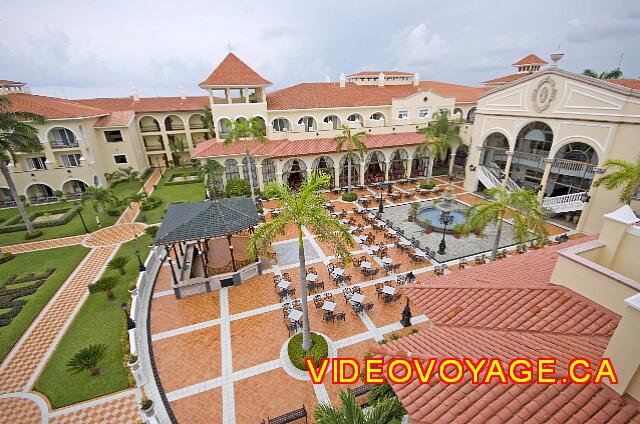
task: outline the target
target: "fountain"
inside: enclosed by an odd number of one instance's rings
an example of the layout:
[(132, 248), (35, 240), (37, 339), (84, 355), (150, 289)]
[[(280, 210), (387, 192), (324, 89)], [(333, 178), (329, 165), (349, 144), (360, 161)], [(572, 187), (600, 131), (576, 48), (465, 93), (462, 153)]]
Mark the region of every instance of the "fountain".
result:
[(444, 231), (444, 222), (439, 221), (445, 212), (448, 217), (452, 220), (447, 222), (446, 226), (454, 226), (458, 224), (464, 224), (466, 221), (466, 217), (464, 213), (460, 208), (460, 204), (455, 200), (455, 196), (453, 194), (453, 187), (451, 179), (450, 179), (447, 187), (441, 195), (441, 201), (425, 207), (421, 208), (416, 216), (416, 222), (422, 226), (425, 226), (426, 221), (430, 221), (433, 228), (438, 231)]

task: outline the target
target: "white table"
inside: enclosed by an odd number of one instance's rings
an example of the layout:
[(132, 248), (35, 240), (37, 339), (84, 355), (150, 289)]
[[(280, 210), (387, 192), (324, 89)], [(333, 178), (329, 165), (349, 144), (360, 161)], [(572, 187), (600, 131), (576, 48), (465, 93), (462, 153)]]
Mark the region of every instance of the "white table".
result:
[(373, 214), (369, 213), (368, 212), (367, 216), (372, 219), (376, 218), (375, 217)]
[(351, 302), (356, 303), (361, 303), (363, 302), (365, 297), (362, 294), (356, 293), (352, 295), (352, 296), (350, 299)]
[(375, 245), (369, 247), (369, 250), (374, 253), (379, 251), (379, 246)]
[(384, 264), (390, 264), (392, 263), (392, 259), (389, 257), (385, 257), (380, 261)]
[(388, 234), (393, 235), (397, 235), (397, 231), (393, 229), (390, 228), (387, 230)]
[(306, 280), (310, 282), (315, 282), (317, 279), (317, 275), (312, 273), (310, 273), (306, 275)]
[(290, 282), (286, 280), (281, 280), (277, 285), (278, 288), (283, 289), (283, 290), (289, 288), (287, 287), (291, 284)]
[(335, 268), (333, 272), (333, 275), (338, 276), (342, 276), (344, 273), (344, 269), (342, 268)]
[(344, 224), (348, 224), (349, 222), (349, 220), (344, 218), (340, 220), (342, 221), (341, 222)]
[(426, 253), (425, 253), (421, 251), (417, 251), (415, 252), (416, 256), (417, 256), (425, 258), (427, 257)]
[(367, 238), (368, 237), (364, 235), (361, 235), (357, 236), (357, 239), (362, 243), (366, 242)]
[(302, 311), (300, 311), (296, 309), (292, 309), (289, 313), (287, 317), (293, 321), (298, 321), (303, 315)]
[(370, 262), (366, 261), (365, 261), (360, 264), (360, 266), (361, 268), (366, 269), (370, 269), (372, 265), (371, 264)]
[(404, 246), (411, 246), (411, 242), (408, 241), (403, 239), (399, 243)]
[(378, 220), (377, 219), (376, 224), (381, 226), (385, 226), (387, 224), (384, 221)]
[(334, 311), (336, 307), (336, 303), (334, 302), (329, 301), (325, 301), (322, 307), (323, 310), (329, 311), (333, 312)]
[(388, 286), (385, 285), (382, 290), (382, 292), (386, 294), (393, 295), (395, 294), (396, 290), (394, 287)]

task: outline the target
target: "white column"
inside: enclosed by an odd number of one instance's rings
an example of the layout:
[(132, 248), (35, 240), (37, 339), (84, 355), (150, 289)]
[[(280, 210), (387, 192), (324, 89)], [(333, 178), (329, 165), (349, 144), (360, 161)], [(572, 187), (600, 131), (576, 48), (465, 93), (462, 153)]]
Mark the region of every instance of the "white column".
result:
[(451, 151), (449, 161), (449, 169), (448, 174), (451, 175), (453, 174), (453, 170), (455, 155), (455, 151), (456, 153), (457, 149)]
[(507, 151), (506, 153), (507, 157), (507, 161), (505, 165), (505, 169), (504, 170), (505, 176), (502, 182), (502, 187), (507, 187), (507, 183), (509, 178), (509, 174), (512, 163), (512, 161), (514, 153), (513, 151)]
[(364, 163), (360, 163), (359, 168), (360, 166), (359, 179), (359, 185), (364, 185), (365, 183), (365, 175), (364, 177), (365, 171), (365, 167)]
[(544, 171), (543, 176), (540, 183), (541, 187), (539, 192), (538, 195), (538, 200), (542, 202), (546, 188), (551, 170), (554, 160), (553, 158), (549, 158), (545, 159), (545, 163), (546, 162)]
[(385, 181), (389, 181), (389, 171), (391, 162), (390, 161), (386, 161), (388, 162), (385, 162)]
[(256, 168), (257, 184), (261, 191), (262, 190), (264, 189), (263, 170), (262, 165), (256, 164)]

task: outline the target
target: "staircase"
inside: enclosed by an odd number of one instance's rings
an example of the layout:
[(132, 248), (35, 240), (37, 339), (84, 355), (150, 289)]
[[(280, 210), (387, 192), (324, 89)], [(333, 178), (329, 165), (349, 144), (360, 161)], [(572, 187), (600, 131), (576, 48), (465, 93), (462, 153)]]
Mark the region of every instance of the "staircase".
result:
[[(479, 180), (488, 188), (494, 188), (502, 185), (501, 179), (504, 178), (504, 173), (498, 169), (497, 165), (494, 167), (488, 167), (481, 165), (477, 167), (479, 171), (478, 176)], [(520, 188), (514, 180), (507, 176), (506, 189), (511, 192)]]
[(542, 207), (556, 213), (560, 213), (574, 211), (583, 210), (585, 203), (582, 199), (586, 192), (580, 192), (559, 196), (543, 198)]

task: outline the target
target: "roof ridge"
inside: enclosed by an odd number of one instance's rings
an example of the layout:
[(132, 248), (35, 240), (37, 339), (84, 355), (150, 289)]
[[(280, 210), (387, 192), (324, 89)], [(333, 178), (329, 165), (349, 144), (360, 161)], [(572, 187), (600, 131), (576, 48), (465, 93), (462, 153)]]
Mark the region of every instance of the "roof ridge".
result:
[(461, 329), (471, 331), (496, 332), (520, 334), (523, 333), (542, 336), (547, 335), (576, 337), (587, 340), (595, 340), (607, 342), (610, 340), (610, 336), (603, 335), (565, 332), (559, 332), (551, 330), (547, 331), (540, 331), (523, 329), (517, 328), (513, 329), (507, 328), (495, 328), (483, 326), (471, 326), (467, 324), (462, 325), (448, 324), (440, 324), (432, 322), (433, 328), (446, 328)]

